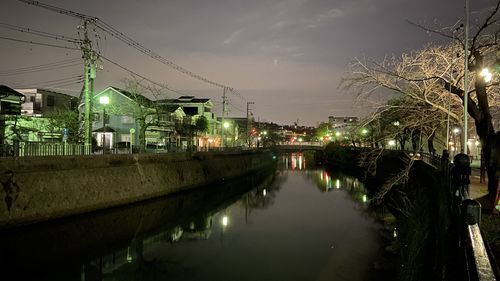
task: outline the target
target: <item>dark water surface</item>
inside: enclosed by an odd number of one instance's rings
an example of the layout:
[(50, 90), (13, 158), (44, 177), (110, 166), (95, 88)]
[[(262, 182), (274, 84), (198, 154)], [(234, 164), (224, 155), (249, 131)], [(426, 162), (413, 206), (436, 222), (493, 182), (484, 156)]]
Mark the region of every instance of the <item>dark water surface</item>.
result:
[(307, 170), (302, 154), (293, 154), (282, 159), (282, 167), (270, 174), (257, 175), (213, 187), (209, 193), (206, 188), (196, 191), (99, 213), (71, 218), (43, 224), (0, 232), (3, 271), (23, 277), (36, 273), (34, 280), (272, 280), (377, 280), (373, 268), (380, 256), (380, 226), (368, 215), (365, 190), (358, 180), (339, 174), (333, 177), (322, 169)]

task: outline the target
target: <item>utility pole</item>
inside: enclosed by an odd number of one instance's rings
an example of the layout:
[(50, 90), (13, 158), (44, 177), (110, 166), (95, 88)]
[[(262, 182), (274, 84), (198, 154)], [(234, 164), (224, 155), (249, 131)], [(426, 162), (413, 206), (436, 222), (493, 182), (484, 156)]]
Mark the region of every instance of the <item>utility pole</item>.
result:
[(255, 102), (247, 102), (246, 114), (247, 122), (247, 143), (250, 148), (251, 144), (250, 137), (251, 135), (251, 122), (249, 112), (250, 114), (249, 107), (249, 106), (255, 104)]
[(84, 110), (82, 128), (83, 126), (83, 137), (84, 143), (86, 147), (92, 144), (92, 118), (91, 120), (92, 112), (92, 103), (94, 88), (94, 81), (96, 77), (96, 64), (97, 58), (95, 53), (92, 48), (92, 42), (88, 35), (88, 26), (90, 22), (89, 20), (85, 20), (83, 26), (84, 38), (80, 46), (83, 54), (84, 64), (84, 81), (83, 98)]
[(225, 120), (226, 104), (226, 87), (223, 87), (222, 105), (222, 110), (221, 127), (221, 146), (223, 149), (224, 145), (224, 124)]

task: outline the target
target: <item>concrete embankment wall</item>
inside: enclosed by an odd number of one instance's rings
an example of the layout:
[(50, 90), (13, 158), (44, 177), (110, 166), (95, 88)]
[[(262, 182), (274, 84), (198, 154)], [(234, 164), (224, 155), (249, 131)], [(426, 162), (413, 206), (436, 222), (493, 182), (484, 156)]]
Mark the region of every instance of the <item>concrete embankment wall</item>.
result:
[(255, 152), (250, 151), (237, 153), (197, 153), (111, 155), (50, 157), (25, 157), (0, 159), (0, 181), (2, 185), (0, 189), (0, 228), (8, 227), (72, 215), (131, 203), (177, 192), (227, 179), (241, 176), (273, 165), (274, 161), (270, 152)]

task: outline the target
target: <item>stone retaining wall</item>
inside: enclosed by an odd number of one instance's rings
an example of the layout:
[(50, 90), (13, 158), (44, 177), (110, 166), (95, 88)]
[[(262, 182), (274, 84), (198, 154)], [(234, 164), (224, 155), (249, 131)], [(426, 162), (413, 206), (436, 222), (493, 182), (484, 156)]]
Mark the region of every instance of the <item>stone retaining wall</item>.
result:
[(272, 153), (247, 151), (238, 153), (206, 153), (138, 154), (52, 157), (24, 157), (0, 159), (0, 215), (0, 228), (30, 223), (122, 205), (177, 192), (231, 178), (235, 178), (273, 165)]

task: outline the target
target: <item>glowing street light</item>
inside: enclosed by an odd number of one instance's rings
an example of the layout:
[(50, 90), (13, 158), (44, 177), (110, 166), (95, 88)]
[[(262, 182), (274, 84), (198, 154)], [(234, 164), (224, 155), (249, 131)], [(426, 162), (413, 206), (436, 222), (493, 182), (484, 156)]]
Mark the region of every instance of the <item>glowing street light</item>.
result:
[(396, 145), (396, 141), (394, 140), (389, 140), (388, 143), (389, 146), (394, 147)]
[(483, 68), (480, 74), (483, 78), (486, 83), (487, 83), (491, 82), (492, 78), (492, 74), (490, 73), (488, 68)]
[(221, 222), (223, 227), (226, 227), (228, 224), (228, 218), (227, 216), (223, 216), (222, 220)]

